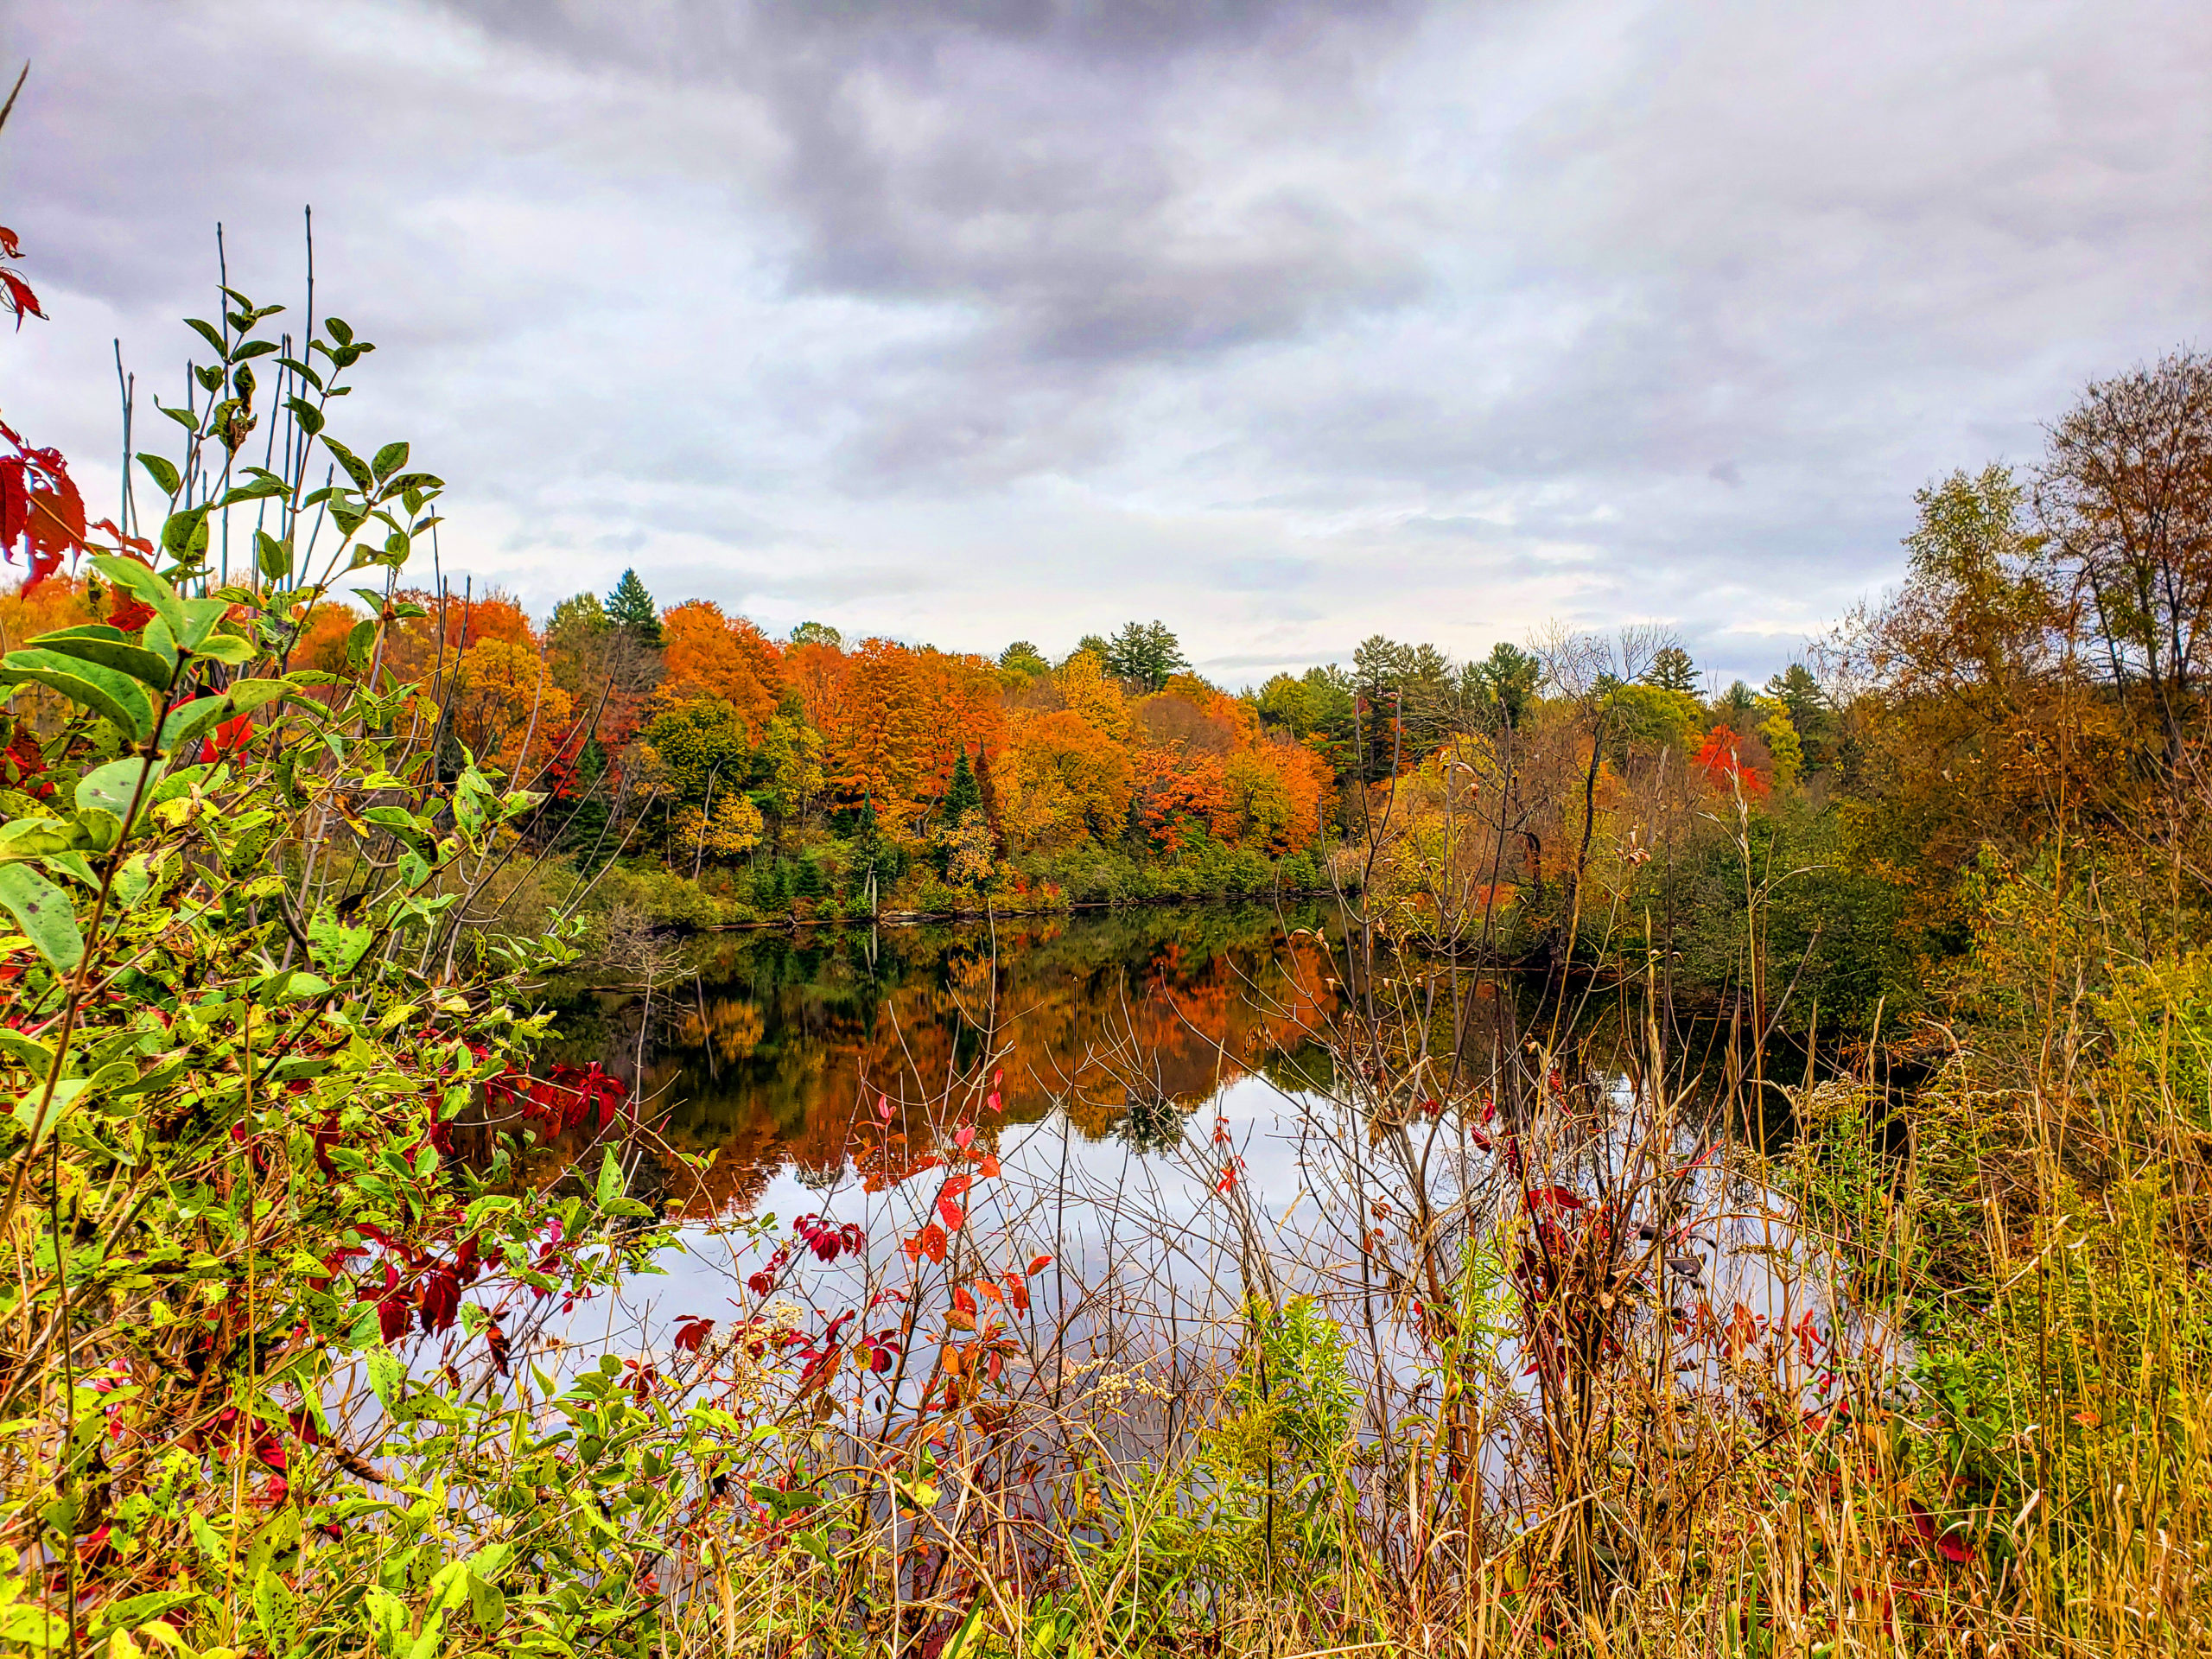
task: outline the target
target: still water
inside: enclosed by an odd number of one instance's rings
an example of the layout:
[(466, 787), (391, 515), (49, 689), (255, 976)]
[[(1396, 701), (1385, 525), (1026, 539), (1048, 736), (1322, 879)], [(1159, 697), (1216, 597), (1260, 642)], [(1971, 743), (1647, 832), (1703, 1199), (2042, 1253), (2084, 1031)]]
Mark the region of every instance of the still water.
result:
[[(1325, 915), (1252, 906), (1138, 910), (1098, 916), (712, 936), (663, 965), (652, 990), (603, 989), (576, 996), (563, 1021), (572, 1060), (599, 1059), (635, 1089), (661, 1151), (633, 1151), (632, 1193), (677, 1205), (688, 1227), (658, 1274), (560, 1325), (567, 1340), (653, 1351), (677, 1318), (745, 1319), (765, 1302), (747, 1284), (802, 1216), (863, 1229), (865, 1246), (827, 1268), (799, 1254), (777, 1289), (819, 1315), (906, 1276), (899, 1246), (927, 1224), (944, 1173), (988, 1153), (992, 1173), (963, 1198), (971, 1271), (1051, 1257), (1029, 1317), (1039, 1364), (1066, 1365), (1073, 1336), (1086, 1352), (1149, 1351), (1203, 1371), (1253, 1296), (1315, 1291), (1348, 1327), (1368, 1331), (1374, 1372), (1408, 1376), (1408, 1280), (1382, 1236), (1402, 1234), (1414, 1188), (1460, 1217), (1450, 1255), (1516, 1216), (1521, 1187), (1495, 1145), (1503, 1121), (1535, 1122), (1563, 1064), (1588, 1100), (1616, 1102), (1624, 1146), (1653, 1092), (1637, 1060), (1643, 1012), (1633, 997), (1597, 993), (1563, 1006), (1510, 986), (1450, 979), (1427, 1025), (1461, 1100), (1492, 1099), (1503, 1116), (1486, 1134), (1471, 1107), (1382, 1121), (1332, 1068), (1354, 1029)], [(1802, 1253), (1769, 1195), (1720, 1174), (1717, 1162), (1683, 1186), (1704, 1275), (1685, 1293), (1783, 1331), (1834, 1306), (1834, 1285), (1808, 1285)], [(1677, 1103), (1681, 1155), (1695, 1158), (1726, 1113), (1715, 1077), (1676, 1074), (1662, 1091)], [(1586, 1135), (1571, 1156), (1601, 1186), (1611, 1137)], [(674, 1154), (712, 1157), (702, 1173)]]

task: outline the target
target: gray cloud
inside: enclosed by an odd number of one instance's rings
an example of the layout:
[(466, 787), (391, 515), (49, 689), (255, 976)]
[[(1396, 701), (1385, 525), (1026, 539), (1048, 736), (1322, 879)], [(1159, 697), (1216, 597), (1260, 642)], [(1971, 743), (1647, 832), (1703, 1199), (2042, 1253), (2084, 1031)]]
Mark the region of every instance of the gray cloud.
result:
[(2201, 334), (2212, 276), (2212, 16), (2183, 0), (1667, 6), (1648, 0), (1470, 4), (944, 0), (861, 4), (335, 0), (320, 7), (87, 0), (10, 14), (0, 45), (35, 60), (32, 83), (0, 147), (9, 208), (58, 321), (12, 341), (5, 412), (90, 458), (113, 452), (109, 336), (172, 396), (188, 341), (169, 319), (210, 307), (213, 221), (224, 219), (241, 286), (297, 296), (297, 207), (316, 202), (321, 293), (381, 343), (348, 416), (371, 442), (404, 433), (455, 483), (445, 561), (543, 603), (635, 563), (665, 598), (699, 590), (784, 626), (801, 617), (982, 648), (1022, 634), (1054, 650), (1127, 613), (1168, 617), (1203, 662), (1241, 672), (1338, 656), (1375, 630), (1474, 652), (1545, 620), (1668, 619), (1715, 665), (1764, 677), (1802, 633), (1891, 576), (1914, 485), (1952, 466), (2027, 456), (2079, 381)]

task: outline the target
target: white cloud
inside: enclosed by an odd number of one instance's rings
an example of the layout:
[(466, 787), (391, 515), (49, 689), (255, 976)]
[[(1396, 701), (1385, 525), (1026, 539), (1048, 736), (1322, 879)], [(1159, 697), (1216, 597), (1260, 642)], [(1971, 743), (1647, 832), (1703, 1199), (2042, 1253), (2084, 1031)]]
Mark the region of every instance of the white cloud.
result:
[(665, 599), (697, 591), (758, 613), (988, 649), (1022, 635), (1054, 648), (1129, 614), (1165, 617), (1229, 677), (1337, 656), (1376, 630), (1473, 652), (1556, 615), (1593, 625), (1661, 614), (1719, 668), (1762, 675), (1807, 631), (1893, 574), (1913, 486), (1950, 467), (2027, 455), (2077, 384), (2192, 337), (2212, 296), (2212, 16), (2181, 0), (2018, 3), (1351, 5), (1231, 0), (1186, 6), (690, 4), (85, 3), (16, 13), (4, 44), (35, 67), (0, 149), (13, 223), (57, 321), (8, 342), (7, 416), (71, 448), (97, 493), (114, 488), (111, 339), (172, 398), (188, 340), (172, 319), (210, 304), (213, 221), (225, 220), (239, 286), (296, 296), (298, 204), (316, 204), (320, 295), (380, 343), (350, 416), (371, 442), (404, 434), (454, 485), (444, 565), (511, 585), (537, 606), (635, 564)]

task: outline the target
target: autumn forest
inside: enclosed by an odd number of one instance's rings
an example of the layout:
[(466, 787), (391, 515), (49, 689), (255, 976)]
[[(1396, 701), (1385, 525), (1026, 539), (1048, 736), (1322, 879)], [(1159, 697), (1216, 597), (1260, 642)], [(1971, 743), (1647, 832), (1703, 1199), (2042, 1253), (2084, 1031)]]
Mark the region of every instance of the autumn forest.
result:
[[(256, 302), (223, 271), (160, 447), (115, 346), (128, 453), (110, 518), (87, 505), (82, 460), (9, 423), (0, 433), (0, 1652), (60, 1659), (1063, 1659), (2202, 1654), (2212, 1635), (2212, 357), (2185, 347), (2081, 385), (2017, 464), (1937, 453), (1872, 563), (1897, 578), (1750, 680), (1708, 674), (1668, 626), (1553, 626), (1465, 655), (1376, 635), (1338, 661), (1233, 687), (1196, 672), (1173, 626), (1071, 594), (1064, 639), (964, 652), (804, 623), (781, 637), (638, 569), (538, 613), (444, 565), (439, 532), (464, 499), (404, 436), (344, 432), (374, 343), (327, 309)], [(0, 302), (19, 327), (47, 316), (15, 232), (0, 228)]]

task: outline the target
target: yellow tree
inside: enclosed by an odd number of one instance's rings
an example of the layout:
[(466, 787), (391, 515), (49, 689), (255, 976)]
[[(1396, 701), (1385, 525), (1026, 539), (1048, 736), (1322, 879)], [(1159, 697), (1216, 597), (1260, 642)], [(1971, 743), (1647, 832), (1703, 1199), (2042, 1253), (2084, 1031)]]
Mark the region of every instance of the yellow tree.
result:
[(470, 646), (454, 668), (451, 683), (456, 734), (481, 762), (497, 766), (527, 786), (533, 771), (543, 763), (566, 733), (573, 710), (569, 693), (553, 683), (540, 652), (532, 645), (495, 636)]

